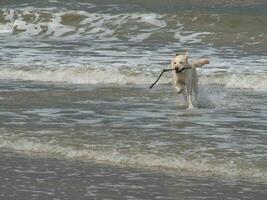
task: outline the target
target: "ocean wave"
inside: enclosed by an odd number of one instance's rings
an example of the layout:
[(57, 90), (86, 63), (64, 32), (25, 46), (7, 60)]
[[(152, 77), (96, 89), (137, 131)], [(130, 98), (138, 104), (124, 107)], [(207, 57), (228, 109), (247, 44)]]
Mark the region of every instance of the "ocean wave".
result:
[[(114, 67), (112, 68), (99, 68), (79, 67), (75, 68), (71, 67), (51, 68), (43, 68), (39, 67), (33, 68), (6, 68), (2, 67), (0, 70), (0, 79), (20, 80), (31, 81), (37, 81), (61, 83), (74, 84), (115, 84), (120, 85), (124, 84), (141, 85), (147, 85), (152, 84), (160, 73), (160, 69), (134, 69)], [(262, 74), (235, 74), (228, 72), (227, 73), (203, 75), (199, 75), (200, 84), (205, 85), (219, 85), (225, 88), (252, 89), (258, 91), (267, 91), (267, 76)], [(157, 84), (170, 84), (172, 81), (171, 73), (165, 73)]]
[[(148, 84), (154, 81), (155, 76), (147, 72), (129, 70), (125, 69), (111, 68), (113, 69), (104, 69), (82, 68), (70, 68), (48, 69), (30, 69), (32, 70), (24, 69), (18, 69), (2, 68), (0, 71), (0, 79), (26, 80), (36, 81), (53, 82), (63, 83), (86, 84)], [(170, 81), (164, 77), (161, 81), (161, 83), (167, 83)]]
[(51, 8), (49, 9), (41, 9), (29, 7), (22, 9), (0, 9), (0, 16), (5, 19), (1, 22), (10, 26), (7, 26), (11, 32), (19, 34), (20, 33), (36, 36), (40, 35), (45, 36), (54, 35), (52, 36), (58, 37), (70, 34), (78, 34), (81, 36), (89, 35), (91, 33), (104, 35), (120, 29), (124, 26), (128, 27), (130, 32), (141, 28), (160, 28), (166, 26), (166, 22), (163, 20), (163, 16), (159, 14), (151, 13), (114, 14), (89, 13), (85, 11), (61, 10)]
[(255, 52), (255, 49), (260, 48), (260, 52), (264, 52), (266, 41), (266, 31), (261, 29), (266, 26), (266, 16), (262, 15), (257, 16), (249, 14), (234, 14), (212, 13), (203, 11), (197, 12), (192, 12), (188, 10), (184, 10), (180, 12), (159, 13), (143, 9), (140, 7), (136, 10), (129, 12), (125, 12), (127, 8), (116, 5), (110, 5), (110, 9), (103, 11), (102, 7), (93, 10), (89, 9), (92, 5), (86, 8), (73, 6), (68, 6), (44, 8), (32, 7), (20, 7), (4, 8), (0, 9), (0, 34), (13, 35), (22, 38), (36, 37), (43, 38), (51, 38), (59, 40), (69, 39), (111, 41), (129, 41), (133, 42), (154, 41), (161, 41), (169, 43), (183, 44), (187, 47), (193, 44), (210, 44), (217, 46), (229, 46)]
[(252, 89), (258, 91), (266, 91), (267, 89), (267, 76), (262, 74), (233, 74), (229, 73), (227, 74), (213, 75), (205, 76), (201, 78), (201, 82), (205, 84), (214, 84), (221, 85), (226, 88)]
[(150, 38), (154, 39), (162, 37), (163, 29), (167, 40), (186, 42), (192, 43), (201, 41), (202, 36), (205, 35), (212, 34), (209, 32), (191, 32), (183, 31), (184, 26), (179, 21), (179, 17), (175, 15), (168, 15), (149, 12), (147, 13), (140, 12), (132, 13), (125, 13), (117, 14), (88, 12), (80, 10), (70, 10), (54, 8), (39, 8), (28, 7), (21, 9), (0, 9), (0, 22), (1, 26), (0, 33), (10, 33), (24, 37), (39, 37), (66, 38), (75, 39), (80, 38), (84, 39), (107, 40), (112, 40), (116, 41), (125, 38), (131, 41), (141, 42)]
[(47, 156), (54, 156), (67, 159), (86, 161), (91, 161), (108, 164), (121, 166), (143, 168), (170, 170), (176, 170), (184, 172), (190, 172), (191, 175), (196, 175), (221, 176), (231, 178), (241, 178), (260, 181), (267, 181), (267, 174), (266, 170), (258, 168), (254, 165), (242, 162), (242, 163), (235, 162), (234, 160), (226, 160), (222, 163), (218, 162), (211, 162), (204, 158), (195, 160), (189, 160), (175, 154), (171, 155), (163, 156), (162, 155), (133, 152), (122, 153), (117, 150), (102, 149), (100, 150), (93, 146), (87, 149), (79, 149), (72, 147), (58, 144), (37, 142), (24, 139), (13, 139), (1, 138), (0, 144), (0, 148), (6, 148), (26, 154), (32, 153)]

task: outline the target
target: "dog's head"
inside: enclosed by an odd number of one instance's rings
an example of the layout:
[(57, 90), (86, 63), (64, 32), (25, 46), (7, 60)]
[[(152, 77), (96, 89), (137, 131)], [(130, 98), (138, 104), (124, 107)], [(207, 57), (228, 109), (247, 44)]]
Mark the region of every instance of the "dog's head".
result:
[(177, 70), (180, 70), (188, 66), (189, 65), (188, 61), (189, 51), (187, 50), (184, 55), (175, 54), (177, 55), (172, 59), (172, 64), (171, 62), (172, 68), (173, 68)]

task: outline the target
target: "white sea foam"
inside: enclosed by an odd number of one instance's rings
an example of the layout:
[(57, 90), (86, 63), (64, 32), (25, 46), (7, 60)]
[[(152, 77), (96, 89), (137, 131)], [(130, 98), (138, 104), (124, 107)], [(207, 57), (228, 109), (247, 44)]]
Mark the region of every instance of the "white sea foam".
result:
[[(60, 68), (38, 68), (34, 69), (34, 68), (29, 69), (25, 68), (18, 69), (12, 68), (4, 68), (0, 69), (0, 79), (25, 80), (37, 81), (79, 84), (125, 84), (142, 85), (149, 84), (153, 83), (159, 74), (161, 70), (147, 70), (145, 71), (141, 69), (122, 69), (118, 67), (108, 68), (86, 68), (88, 67), (80, 68), (82, 67), (74, 68), (62, 67)], [(224, 73), (222, 74), (213, 74), (200, 76), (200, 84), (205, 85), (205, 84), (212, 85), (220, 85), (227, 88), (252, 89), (258, 91), (267, 91), (267, 79), (266, 75), (258, 74), (250, 74), (248, 75), (244, 74), (240, 74)], [(164, 74), (158, 83), (159, 84), (168, 84), (172, 82), (171, 74)]]
[(202, 77), (201, 82), (205, 84), (216, 84), (224, 86), (226, 88), (234, 88), (247, 89), (251, 89), (259, 91), (266, 91), (267, 89), (267, 76), (262, 74), (223, 74), (219, 75), (211, 75)]
[[(151, 13), (107, 14), (109, 13), (93, 13), (82, 11), (66, 10), (62, 10), (54, 8), (39, 8), (28, 7), (21, 9), (1, 9), (2, 14), (6, 22), (5, 26), (9, 27), (8, 32), (16, 33), (21, 36), (36, 36), (40, 37), (44, 36), (60, 38), (61, 37), (65, 37), (89, 39), (116, 40), (120, 37), (125, 37), (132, 41), (140, 42), (149, 37), (154, 32), (165, 28), (170, 20), (173, 21), (173, 16), (166, 17), (166, 15)], [(201, 35), (211, 34), (206, 32), (200, 33), (194, 33), (183, 31), (182, 24), (178, 23), (168, 28), (164, 31), (174, 34), (173, 38), (178, 38), (182, 42), (188, 42), (192, 43), (201, 41)]]
[(163, 16), (158, 14), (152, 13), (148, 14), (134, 14), (132, 17), (133, 20), (138, 20), (139, 22), (143, 22), (157, 27), (161, 27), (161, 28), (166, 26), (166, 22), (162, 20), (161, 20)]
[(209, 35), (214, 33), (208, 32), (201, 32), (197, 33), (199, 32), (183, 31), (184, 32), (179, 31), (174, 34), (174, 38), (179, 40), (180, 42), (185, 43), (198, 43), (202, 41), (201, 36), (204, 35)]
[(138, 34), (136, 37), (132, 37), (129, 41), (132, 41), (141, 42), (150, 37), (151, 33), (140, 33), (142, 34)]
[(4, 24), (5, 25), (1, 24), (0, 25), (0, 34), (2, 34), (11, 33), (12, 31), (12, 27), (10, 25)]
[(98, 150), (99, 148), (92, 146), (87, 148), (79, 149), (69, 146), (61, 145), (48, 142), (47, 143), (25, 140), (27, 139), (13, 139), (2, 137), (0, 143), (0, 148), (6, 148), (28, 154), (29, 153), (40, 154), (44, 156), (58, 156), (61, 158), (88, 161), (92, 161), (121, 166), (127, 166), (140, 168), (144, 168), (170, 170), (176, 170), (184, 172), (190, 172), (191, 175), (199, 175), (220, 176), (234, 178), (242, 178), (260, 181), (264, 181), (267, 180), (267, 172), (247, 163), (238, 163), (233, 160), (226, 160), (222, 163), (220, 162), (210, 161), (204, 158), (195, 160), (189, 160), (175, 154), (162, 156), (162, 155), (133, 152), (122, 153), (117, 150), (104, 149)]
[[(27, 80), (37, 81), (58, 82), (66, 83), (87, 84), (148, 84), (154, 81), (155, 77), (150, 75), (151, 76), (140, 73), (134, 72), (127, 70), (120, 70), (116, 68), (110, 69), (89, 69), (85, 68), (81, 69), (69, 68), (57, 69), (53, 70), (51, 69), (39, 70), (41, 69), (33, 70), (11, 69), (0, 69), (0, 79)], [(160, 83), (165, 83), (170, 81), (163, 78)]]

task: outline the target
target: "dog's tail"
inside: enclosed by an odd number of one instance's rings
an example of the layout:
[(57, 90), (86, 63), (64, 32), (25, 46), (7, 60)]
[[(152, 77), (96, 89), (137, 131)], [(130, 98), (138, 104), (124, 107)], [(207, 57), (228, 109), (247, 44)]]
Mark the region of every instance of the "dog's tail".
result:
[(204, 58), (197, 60), (193, 62), (193, 67), (197, 67), (195, 68), (200, 67), (206, 64), (209, 64), (209, 60), (205, 58)]

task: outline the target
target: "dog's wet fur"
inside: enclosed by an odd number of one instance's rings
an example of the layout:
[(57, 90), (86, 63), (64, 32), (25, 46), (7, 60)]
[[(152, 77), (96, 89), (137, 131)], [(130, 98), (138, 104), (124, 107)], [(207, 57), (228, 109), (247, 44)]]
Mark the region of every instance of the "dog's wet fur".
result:
[[(173, 72), (174, 82), (175, 87), (180, 95), (180, 93), (182, 93), (189, 109), (192, 109), (197, 107), (198, 95), (198, 79), (196, 67), (197, 68), (204, 66), (202, 65), (209, 64), (209, 60), (205, 58), (200, 59), (196, 60), (191, 63), (189, 63), (189, 51), (186, 51), (184, 55), (182, 55), (176, 54), (174, 58), (172, 59), (171, 64), (172, 68), (177, 69)], [(185, 68), (189, 68), (190, 69), (181, 70)], [(176, 72), (181, 71), (180, 74)]]

